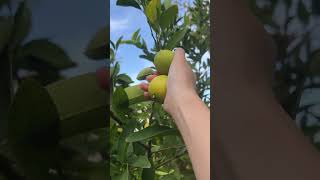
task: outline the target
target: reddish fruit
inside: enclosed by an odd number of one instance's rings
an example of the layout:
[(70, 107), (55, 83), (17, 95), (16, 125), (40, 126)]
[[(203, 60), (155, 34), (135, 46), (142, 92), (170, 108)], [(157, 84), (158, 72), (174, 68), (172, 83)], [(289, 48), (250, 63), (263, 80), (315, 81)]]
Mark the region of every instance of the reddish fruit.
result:
[(109, 72), (107, 68), (105, 67), (98, 69), (96, 72), (97, 79), (100, 87), (105, 90), (108, 90), (109, 88)]

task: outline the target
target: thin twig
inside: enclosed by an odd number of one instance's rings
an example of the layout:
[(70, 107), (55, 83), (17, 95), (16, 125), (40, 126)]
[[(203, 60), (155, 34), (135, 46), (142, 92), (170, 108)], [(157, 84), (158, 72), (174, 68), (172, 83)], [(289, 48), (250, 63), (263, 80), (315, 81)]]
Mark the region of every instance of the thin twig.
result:
[(123, 122), (111, 111), (110, 110), (110, 115), (113, 120), (116, 121), (119, 125), (123, 125)]
[(155, 169), (156, 169), (166, 164), (176, 160), (183, 156), (187, 154), (187, 151), (184, 152), (176, 156), (161, 163), (156, 166)]
[(180, 145), (182, 146), (176, 146), (164, 148), (157, 151), (151, 152), (153, 153), (157, 153), (168, 150), (173, 149), (185, 148), (187, 146), (184, 145)]

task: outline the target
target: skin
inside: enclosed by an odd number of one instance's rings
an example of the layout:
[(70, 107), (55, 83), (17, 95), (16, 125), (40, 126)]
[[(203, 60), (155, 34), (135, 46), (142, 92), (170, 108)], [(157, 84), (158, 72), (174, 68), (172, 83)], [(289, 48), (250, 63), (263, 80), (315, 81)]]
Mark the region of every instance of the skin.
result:
[[(195, 76), (185, 58), (185, 53), (183, 49), (179, 48), (175, 50), (175, 54), (169, 71), (167, 83), (167, 91), (163, 106), (166, 111), (172, 116), (179, 129), (186, 144), (196, 177), (199, 180), (210, 180), (210, 112), (208, 108), (201, 100), (198, 96), (195, 89)], [(141, 88), (146, 91), (144, 96), (148, 97), (148, 84), (141, 84)], [(152, 75), (146, 78), (149, 82), (158, 75)]]
[(276, 52), (272, 40), (263, 29), (263, 25), (259, 23), (251, 13), (245, 1), (233, 0), (216, 0), (213, 6), (213, 24), (212, 39), (215, 58), (213, 68), (214, 99), (213, 104), (213, 135), (214, 139), (213, 144), (214, 179), (225, 180), (233, 179), (238, 180), (281, 180), (285, 179), (296, 180), (311, 180), (318, 176), (318, 169), (320, 165), (320, 157), (317, 151), (294, 124), (294, 120), (284, 111), (274, 96), (271, 85), (272, 81), (272, 74)]

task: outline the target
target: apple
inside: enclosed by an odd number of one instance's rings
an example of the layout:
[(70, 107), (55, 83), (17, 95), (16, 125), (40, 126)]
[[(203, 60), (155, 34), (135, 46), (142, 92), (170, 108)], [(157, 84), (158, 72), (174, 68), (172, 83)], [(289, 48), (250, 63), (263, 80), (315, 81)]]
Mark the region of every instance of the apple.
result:
[(156, 100), (157, 101), (161, 103), (163, 103), (166, 96), (167, 82), (167, 80), (168, 76), (164, 75), (160, 75), (156, 77), (150, 82), (148, 89), (149, 94), (151, 98)]
[(174, 55), (174, 53), (170, 50), (160, 50), (155, 56), (154, 60), (154, 64), (157, 70), (160, 75), (168, 75), (169, 69), (173, 59)]

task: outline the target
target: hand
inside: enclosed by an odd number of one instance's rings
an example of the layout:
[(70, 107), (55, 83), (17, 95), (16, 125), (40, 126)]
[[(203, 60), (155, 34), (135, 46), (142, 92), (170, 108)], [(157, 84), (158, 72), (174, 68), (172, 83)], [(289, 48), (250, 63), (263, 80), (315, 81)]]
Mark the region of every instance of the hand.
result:
[[(172, 115), (175, 113), (174, 109), (178, 108), (182, 104), (181, 100), (187, 96), (197, 96), (195, 85), (196, 79), (194, 74), (190, 66), (187, 62), (185, 56), (185, 51), (181, 48), (177, 48), (171, 65), (169, 71), (167, 83), (167, 90), (166, 95), (163, 106), (166, 111)], [(150, 99), (148, 92), (148, 83), (141, 83), (141, 87), (145, 92), (145, 96)], [(156, 74), (147, 77), (147, 81), (151, 82), (150, 81), (158, 75)]]

